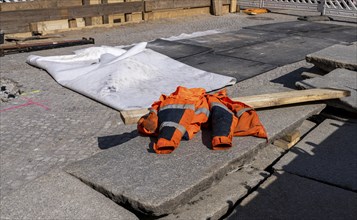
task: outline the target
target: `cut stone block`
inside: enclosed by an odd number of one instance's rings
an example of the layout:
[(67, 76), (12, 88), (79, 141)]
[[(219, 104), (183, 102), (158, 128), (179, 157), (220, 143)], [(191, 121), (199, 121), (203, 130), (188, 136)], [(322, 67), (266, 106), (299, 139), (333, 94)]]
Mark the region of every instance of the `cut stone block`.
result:
[(243, 169), (238, 171), (230, 173), (222, 179), (223, 180), (216, 185), (200, 193), (194, 197), (185, 205), (179, 208), (172, 214), (160, 219), (161, 220), (197, 220), (201, 219), (204, 220), (208, 219), (213, 220), (217, 220), (224, 216), (231, 207), (240, 199), (247, 195), (251, 188), (255, 187), (267, 177), (269, 173), (261, 171)]
[(250, 78), (276, 68), (278, 66), (248, 60), (213, 54), (215, 53), (207, 53), (207, 54), (191, 56), (183, 59), (179, 59), (179, 61), (196, 68), (228, 76), (235, 77), (238, 81), (242, 81), (246, 79)]
[(356, 145), (357, 141), (357, 124), (355, 123), (343, 122), (335, 120), (327, 119), (311, 132), (278, 162), (273, 168), (277, 170), (284, 170), (284, 171), (328, 183), (355, 191), (357, 190), (357, 149)]
[(313, 78), (304, 80), (296, 83), (296, 87), (305, 89), (318, 88), (333, 88), (346, 90), (350, 91), (351, 95), (350, 96), (335, 100), (327, 100), (326, 102), (330, 105), (335, 107), (342, 108), (348, 111), (357, 112), (357, 71), (352, 71), (345, 69), (336, 69), (323, 76)]
[(244, 27), (247, 29), (257, 30), (262, 31), (266, 31), (279, 33), (294, 34), (299, 33), (320, 32), (324, 30), (336, 27), (340, 27), (339, 25), (322, 23), (311, 22), (301, 21), (293, 21), (289, 22), (285, 22), (268, 24), (253, 26)]
[[(266, 140), (252, 137), (234, 137), (233, 142), (233, 147), (226, 151), (211, 151), (211, 143), (210, 132), (205, 130), (198, 133), (196, 137), (189, 141), (182, 141), (179, 148), (169, 155), (160, 155), (152, 153), (152, 143), (156, 140), (140, 136), (118, 146), (97, 154), (90, 158), (72, 164), (67, 167), (67, 171), (110, 197), (116, 202), (131, 205), (133, 209), (152, 215), (158, 216), (171, 213), (179, 206), (186, 203), (199, 192), (208, 188), (213, 184), (223, 178), (229, 171), (233, 170), (248, 161), (256, 154), (258, 150), (266, 145)], [(283, 132), (295, 129), (307, 118), (320, 112), (325, 106), (321, 104), (305, 104), (307, 105), (293, 106), (259, 111), (259, 116), (266, 129), (271, 140)], [(259, 93), (265, 93), (264, 88), (260, 88)]]
[(115, 203), (103, 195), (94, 190), (76, 178), (66, 173), (53, 171), (43, 176), (24, 186), (24, 187), (1, 199), (1, 219), (81, 219), (85, 220), (90, 219), (124, 219), (122, 220), (138, 219), (135, 215)]
[(226, 56), (230, 56), (263, 63), (268, 64), (274, 65), (281, 66), (299, 61), (304, 60), (307, 54), (315, 52), (332, 45), (336, 43), (335, 41), (312, 38), (303, 37), (299, 36), (292, 36), (285, 38), (274, 41), (266, 42), (238, 48), (233, 49), (217, 53), (217, 54)]
[(226, 220), (246, 219), (244, 220), (255, 219), (340, 219), (353, 220), (357, 215), (357, 194), (353, 192), (298, 176), (287, 173), (276, 173), (269, 178), (255, 191), (246, 198), (236, 207), (231, 215)]
[(174, 59), (182, 58), (198, 54), (206, 53), (207, 52), (212, 51), (212, 49), (207, 47), (186, 44), (174, 41), (169, 41), (161, 39), (156, 40), (148, 43), (147, 48), (151, 49), (155, 51), (170, 57)]
[(215, 52), (235, 48), (237, 48), (263, 42), (271, 41), (279, 39), (288, 36), (285, 34), (271, 34), (271, 32), (246, 29), (243, 29), (238, 31), (208, 35), (197, 37), (181, 40), (179, 42), (196, 45), (208, 47), (212, 48)]
[(334, 45), (306, 56), (306, 61), (312, 63), (316, 66), (328, 72), (338, 68), (343, 68), (352, 70), (357, 71), (357, 44), (347, 45)]

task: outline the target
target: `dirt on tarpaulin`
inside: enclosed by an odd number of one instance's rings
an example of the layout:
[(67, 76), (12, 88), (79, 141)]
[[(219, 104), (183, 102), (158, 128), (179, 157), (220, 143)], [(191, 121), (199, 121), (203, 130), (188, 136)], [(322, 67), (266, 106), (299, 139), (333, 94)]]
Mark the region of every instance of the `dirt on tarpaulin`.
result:
[(8, 78), (2, 77), (0, 77), (0, 102), (8, 102), (16, 98), (23, 93), (22, 89), (20, 88), (23, 86), (13, 80)]

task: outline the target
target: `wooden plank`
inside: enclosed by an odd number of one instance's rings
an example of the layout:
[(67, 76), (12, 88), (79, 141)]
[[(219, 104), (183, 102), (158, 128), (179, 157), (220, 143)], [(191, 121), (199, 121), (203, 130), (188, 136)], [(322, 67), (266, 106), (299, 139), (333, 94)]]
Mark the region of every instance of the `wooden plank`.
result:
[(285, 150), (287, 150), (291, 148), (295, 145), (296, 145), (297, 141), (298, 143), (300, 139), (300, 137), (297, 137), (297, 138), (289, 142), (283, 139), (279, 139), (274, 141), (273, 144), (274, 145)]
[(310, 89), (306, 90), (297, 90), (285, 92), (258, 95), (242, 97), (233, 98), (233, 100), (242, 102), (255, 108), (262, 108), (279, 106), (283, 105), (300, 103), (314, 101), (324, 100), (345, 97), (349, 96), (350, 92), (345, 90), (327, 89)]
[(28, 10), (46, 8), (54, 8), (58, 6), (57, 4), (57, 0), (44, 0), (40, 1), (23, 2), (11, 3), (1, 3), (0, 6), (0, 11), (9, 11), (24, 10)]
[[(242, 102), (256, 109), (260, 108), (280, 106), (284, 105), (301, 103), (314, 101), (318, 101), (332, 99), (340, 98), (350, 96), (350, 92), (345, 90), (327, 89), (310, 89), (306, 90), (297, 90), (285, 92), (274, 93), (258, 95), (249, 96), (233, 98), (233, 100)], [(148, 109), (138, 109), (136, 110), (120, 111), (121, 115), (125, 124), (131, 124), (136, 123), (141, 117), (149, 112)]]
[(79, 18), (86, 17), (100, 16), (121, 13), (125, 13), (138, 12), (143, 11), (143, 2), (128, 2), (124, 3), (103, 4), (97, 5), (90, 5), (67, 7), (60, 8), (38, 9), (30, 10), (8, 11), (1, 11), (0, 14), (1, 26), (2, 30), (6, 33), (14, 33), (23, 31), (24, 32), (29, 31), (29, 23), (44, 21)]
[(164, 18), (168, 18), (185, 17), (197, 15), (204, 15), (202, 14), (209, 15), (210, 13), (210, 7), (200, 7), (202, 8), (183, 9), (178, 9), (164, 10), (149, 12), (144, 14), (145, 21), (146, 20), (156, 20)]
[(169, 9), (182, 8), (186, 8), (205, 7), (209, 7), (211, 4), (211, 0), (156, 0), (152, 1), (145, 1), (145, 12), (149, 12), (151, 11)]
[(4, 3), (0, 4), (0, 11), (7, 11), (26, 10), (40, 9), (47, 8), (52, 8), (65, 7), (78, 6), (82, 5), (82, 0), (37, 0), (35, 1), (20, 2), (12, 3)]
[(286, 133), (282, 139), (288, 142), (291, 142), (301, 137), (300, 131), (298, 130), (294, 130), (296, 131), (288, 132), (287, 135)]

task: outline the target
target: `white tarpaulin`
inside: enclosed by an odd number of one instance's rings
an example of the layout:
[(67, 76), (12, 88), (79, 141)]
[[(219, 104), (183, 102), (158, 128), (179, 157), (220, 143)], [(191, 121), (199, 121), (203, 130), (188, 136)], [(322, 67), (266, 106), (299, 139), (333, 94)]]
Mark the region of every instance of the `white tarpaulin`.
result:
[(189, 88), (203, 88), (207, 91), (215, 90), (235, 83), (237, 79), (230, 77), (224, 76), (200, 70), (184, 64), (152, 50), (146, 48), (146, 43), (141, 43), (128, 50), (121, 49), (117, 47), (110, 47), (106, 46), (89, 48), (75, 51), (73, 55), (56, 56), (44, 57), (32, 55), (28, 57), (27, 62), (32, 65), (44, 69), (60, 84), (71, 89), (105, 104), (119, 110), (126, 110), (144, 108), (150, 107), (153, 102), (157, 100), (161, 94), (170, 94), (175, 91), (177, 86), (183, 86)]

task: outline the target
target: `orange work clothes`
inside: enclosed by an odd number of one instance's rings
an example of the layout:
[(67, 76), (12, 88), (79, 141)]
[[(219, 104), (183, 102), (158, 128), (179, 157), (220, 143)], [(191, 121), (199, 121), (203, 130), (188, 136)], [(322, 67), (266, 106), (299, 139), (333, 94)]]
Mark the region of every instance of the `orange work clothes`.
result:
[(233, 101), (227, 97), (225, 90), (219, 92), (212, 95), (206, 93), (205, 89), (199, 88), (190, 89), (179, 86), (174, 93), (168, 96), (162, 94), (159, 100), (152, 104), (149, 114), (141, 118), (138, 123), (138, 131), (146, 135), (157, 136), (158, 140), (153, 147), (155, 152), (159, 154), (169, 154), (177, 148), (182, 139), (192, 139), (197, 132), (200, 131), (202, 124), (208, 123), (212, 128), (212, 150), (229, 149), (232, 145), (232, 140), (233, 136), (240, 136), (251, 135), (264, 138), (268, 138), (263, 126), (260, 122), (257, 113), (251, 107), (240, 102)]

